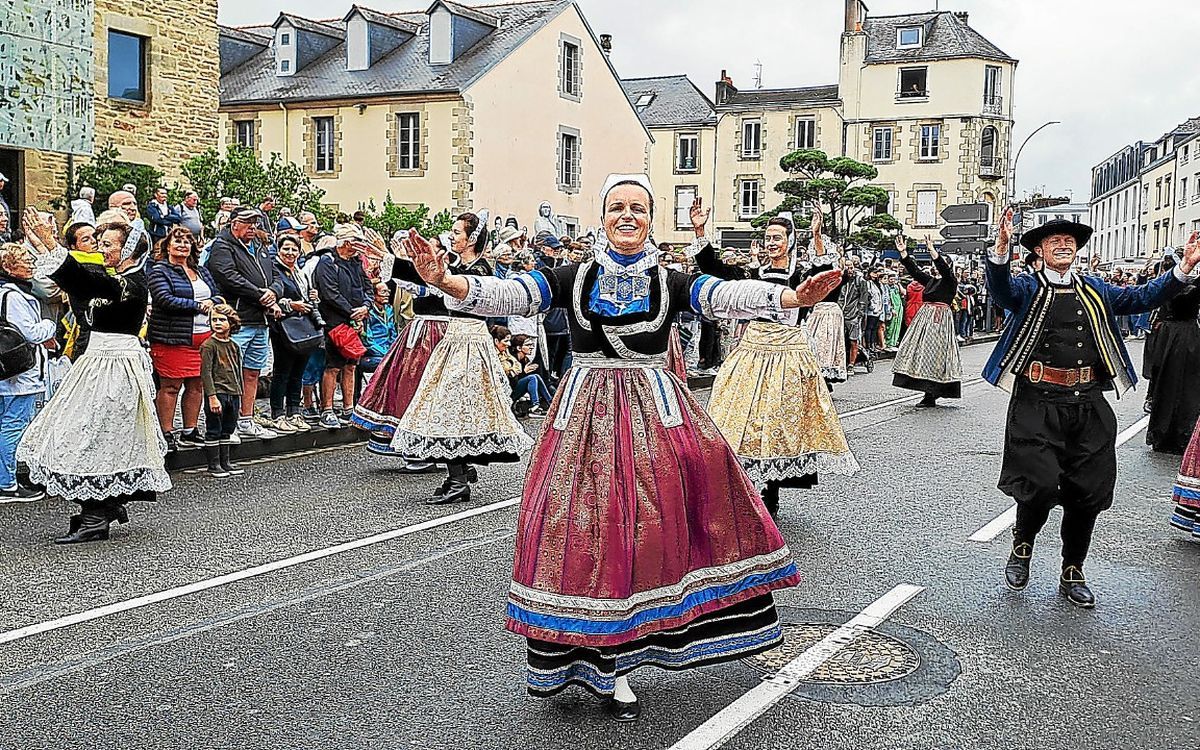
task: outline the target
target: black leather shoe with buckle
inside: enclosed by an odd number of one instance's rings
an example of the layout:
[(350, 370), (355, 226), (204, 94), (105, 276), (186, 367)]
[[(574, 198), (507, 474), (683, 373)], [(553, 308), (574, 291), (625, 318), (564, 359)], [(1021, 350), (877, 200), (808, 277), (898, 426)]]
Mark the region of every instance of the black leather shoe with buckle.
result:
[(1008, 588), (1015, 591), (1021, 591), (1027, 587), (1030, 576), (1030, 568), (1032, 553), (1032, 545), (1015, 541), (1005, 568), (1005, 578)]
[(1059, 591), (1071, 604), (1083, 608), (1093, 608), (1096, 603), (1096, 598), (1088, 586), (1082, 570), (1076, 566), (1069, 566), (1063, 569), (1059, 585)]
[(619, 723), (628, 723), (637, 721), (641, 715), (641, 708), (640, 701), (636, 701), (628, 703), (619, 701), (614, 698), (608, 701), (607, 706), (607, 710), (610, 717), (615, 721)]

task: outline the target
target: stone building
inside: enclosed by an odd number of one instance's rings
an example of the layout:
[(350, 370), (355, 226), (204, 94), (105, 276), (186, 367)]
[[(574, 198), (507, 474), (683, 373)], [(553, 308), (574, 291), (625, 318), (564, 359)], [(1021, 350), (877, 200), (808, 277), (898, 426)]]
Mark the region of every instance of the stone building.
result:
[(578, 7), (569, 0), (548, 0), (471, 7), (441, 0), (420, 11), (387, 14), (356, 6), (336, 20), (314, 21), (283, 12), (272, 25), (221, 30), (221, 141), (254, 148), (263, 159), (274, 153), (301, 165), (326, 193), (326, 201), (351, 211), (373, 198), (377, 205), (389, 194), (396, 203), (462, 211), (481, 208), (531, 224), (541, 201), (550, 201), (564, 233), (578, 232), (600, 220), (599, 190), (609, 171), (645, 171), (651, 137), (626, 96), (606, 54)]
[[(713, 205), (713, 225), (725, 245), (746, 246), (754, 235), (749, 221), (782, 201), (774, 186), (790, 176), (779, 167), (780, 157), (800, 148), (817, 148), (832, 156), (847, 156), (878, 167), (879, 177), (873, 182), (890, 193), (887, 209), (913, 234), (935, 233), (942, 223), (939, 213), (949, 204), (980, 201), (1001, 207), (1008, 202), (1007, 179), (1012, 128), (1013, 79), (1017, 62), (971, 27), (966, 12), (939, 12), (871, 17), (860, 0), (846, 0), (845, 30), (842, 36), (839, 83), (795, 88), (739, 90), (723, 70), (712, 102), (715, 136), (713, 148), (700, 156), (713, 178), (698, 181), (702, 197)], [(676, 143), (698, 132), (694, 121), (673, 122), (661, 113), (702, 108), (682, 84), (675, 83), (660, 94), (672, 98), (672, 107), (650, 104), (643, 114), (655, 135), (651, 161), (654, 184), (679, 186)], [(625, 85), (631, 95), (650, 88), (646, 79), (630, 79)], [(680, 238), (666, 226), (659, 220), (659, 235)]]
[[(66, 197), (72, 169), (85, 161), (92, 150), (115, 146), (124, 161), (153, 166), (165, 172), (168, 182), (179, 178), (182, 163), (218, 143), (218, 98), (215, 84), (219, 79), (216, 0), (160, 0), (156, 2), (101, 0), (86, 3), (38, 0), (12, 6), (12, 12), (29, 14), (27, 19), (8, 18), (7, 29), (37, 30), (47, 5), (82, 35), (74, 45), (81, 58), (73, 64), (74, 89), (40, 92), (39, 98), (48, 101), (58, 98), (70, 100), (70, 112), (59, 111), (52, 127), (61, 127), (68, 118), (78, 131), (70, 143), (37, 143), (19, 132), (0, 130), (0, 170), (12, 180), (6, 196), (15, 211), (25, 205), (46, 205), (53, 199)], [(65, 52), (48, 43), (44, 49), (60, 56)], [(57, 77), (50, 85), (61, 85)]]
[(1174, 230), (1170, 242), (1174, 247), (1181, 247), (1186, 243), (1192, 232), (1200, 232), (1200, 129), (1183, 136), (1175, 142), (1175, 173), (1177, 177), (1177, 186), (1173, 219)]
[[(1143, 260), (1152, 257), (1166, 247), (1184, 242), (1175, 212), (1190, 207), (1188, 195), (1194, 196), (1199, 170), (1189, 165), (1196, 135), (1200, 128), (1200, 117), (1188, 119), (1150, 143), (1141, 141), (1122, 148), (1092, 169), (1092, 191), (1089, 203), (1091, 224), (1095, 230), (1093, 248), (1106, 262)], [(1188, 143), (1188, 154), (1180, 151), (1184, 143)], [(1185, 219), (1185, 227), (1191, 224)]]

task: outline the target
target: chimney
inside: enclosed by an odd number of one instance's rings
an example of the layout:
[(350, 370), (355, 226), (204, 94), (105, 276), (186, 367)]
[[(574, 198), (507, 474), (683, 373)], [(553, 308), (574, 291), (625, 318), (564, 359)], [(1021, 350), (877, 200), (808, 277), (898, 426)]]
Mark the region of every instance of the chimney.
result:
[(845, 33), (862, 33), (862, 24), (865, 19), (863, 14), (864, 9), (861, 0), (845, 0)]
[(969, 12), (965, 11), (957, 11), (953, 14), (964, 24), (968, 24), (969, 16)]
[(612, 50), (612, 34), (601, 34), (599, 37), (601, 50), (607, 55), (611, 54)]
[(728, 102), (732, 95), (737, 93), (737, 89), (734, 85), (733, 79), (727, 74), (727, 70), (722, 69), (720, 79), (716, 86), (716, 104), (720, 105)]

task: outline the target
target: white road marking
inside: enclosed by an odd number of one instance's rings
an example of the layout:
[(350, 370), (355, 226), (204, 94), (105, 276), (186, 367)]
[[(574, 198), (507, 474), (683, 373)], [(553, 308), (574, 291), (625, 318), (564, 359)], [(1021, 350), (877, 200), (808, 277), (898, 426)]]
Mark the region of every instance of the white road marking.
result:
[(850, 621), (788, 663), (775, 674), (746, 693), (675, 744), (669, 750), (711, 750), (721, 747), (796, 688), (799, 682), (842, 649), (852, 643), (861, 635), (872, 630), (886, 620), (902, 606), (923, 591), (924, 587), (905, 584), (898, 586), (870, 605)]
[(1015, 524), (1017, 512), (1017, 506), (1013, 504), (999, 516), (969, 537), (969, 541), (985, 543), (990, 543), (1006, 530), (1010, 528)]
[(1149, 426), (1150, 416), (1146, 415), (1134, 425), (1122, 432), (1118, 434), (1116, 441), (1116, 447), (1121, 447), (1130, 441)]
[[(969, 537), (969, 541), (989, 543), (996, 539), (1000, 534), (1014, 525), (1016, 520), (1017, 506), (1014, 504), (997, 517)], [(1129, 442), (1147, 428), (1150, 419), (1148, 415), (1117, 435), (1115, 447), (1120, 448)]]
[(512, 507), (520, 503), (521, 497), (511, 499), (441, 517), (406, 527), (238, 571), (128, 600), (107, 605), (71, 615), (5, 632), (0, 634), (0, 645), (124, 612), (201, 592), (385, 542)]

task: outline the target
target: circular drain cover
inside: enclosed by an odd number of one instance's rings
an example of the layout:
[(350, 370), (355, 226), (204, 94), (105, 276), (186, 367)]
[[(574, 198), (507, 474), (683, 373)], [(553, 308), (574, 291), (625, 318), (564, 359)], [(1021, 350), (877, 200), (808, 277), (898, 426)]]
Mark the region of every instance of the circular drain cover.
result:
[[(902, 641), (874, 631), (869, 631), (859, 635), (854, 641), (840, 650), (801, 681), (809, 683), (837, 685), (859, 685), (888, 682), (910, 676), (923, 664), (919, 653)], [(837, 626), (823, 623), (782, 624), (784, 643), (779, 648), (748, 658), (746, 662), (765, 673), (773, 673), (837, 630)]]

